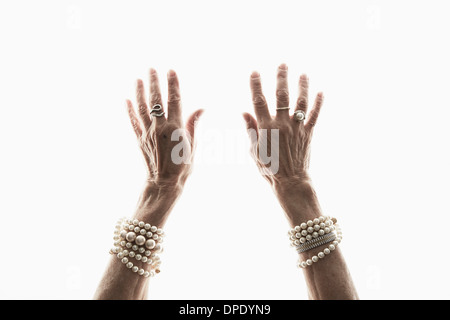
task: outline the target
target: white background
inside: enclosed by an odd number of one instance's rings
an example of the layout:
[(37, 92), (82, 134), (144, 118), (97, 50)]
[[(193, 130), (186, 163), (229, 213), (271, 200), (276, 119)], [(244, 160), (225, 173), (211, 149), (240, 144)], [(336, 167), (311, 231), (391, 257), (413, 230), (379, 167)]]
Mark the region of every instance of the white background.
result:
[(132, 215), (145, 178), (144, 164), (125, 110), (125, 98), (133, 98), (136, 78), (147, 80), (148, 68), (155, 67), (164, 81), (167, 70), (174, 68), (180, 76), (184, 117), (200, 107), (206, 110), (199, 126), (196, 166), (165, 228), (167, 233), (161, 274), (150, 281), (150, 299), (307, 299), (306, 288), (301, 271), (296, 268), (296, 253), (288, 246), (285, 217), (271, 190), (250, 159), (242, 112), (252, 110), (249, 88), (249, 74), (254, 70), (261, 72), (265, 94), (274, 109), (276, 67), (281, 63), (288, 63), (292, 102), (296, 100), (298, 75), (305, 72), (310, 76), (311, 96), (322, 90), (326, 98), (313, 140), (311, 174), (325, 214), (337, 216), (345, 232), (342, 247), (361, 299), (415, 299), (450, 298), (447, 232), (449, 221), (449, 86), (448, 3), (444, 1), (228, 1), (4, 1), (0, 3), (0, 53), (0, 204), (1, 228), (0, 299), (91, 299), (106, 265), (116, 218)]

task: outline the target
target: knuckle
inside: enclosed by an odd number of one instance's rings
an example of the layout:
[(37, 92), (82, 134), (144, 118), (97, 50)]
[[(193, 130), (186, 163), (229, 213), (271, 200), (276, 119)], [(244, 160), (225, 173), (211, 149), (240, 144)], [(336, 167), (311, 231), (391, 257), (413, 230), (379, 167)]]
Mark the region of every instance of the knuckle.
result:
[(265, 97), (263, 95), (259, 95), (259, 94), (255, 96), (254, 95), (253, 102), (255, 106), (264, 106), (266, 102)]
[(144, 104), (140, 104), (138, 108), (140, 114), (145, 114), (147, 111), (147, 105)]
[(283, 88), (284, 89), (277, 89), (276, 91), (276, 95), (278, 99), (280, 99), (287, 100), (289, 97), (289, 93), (287, 89)]

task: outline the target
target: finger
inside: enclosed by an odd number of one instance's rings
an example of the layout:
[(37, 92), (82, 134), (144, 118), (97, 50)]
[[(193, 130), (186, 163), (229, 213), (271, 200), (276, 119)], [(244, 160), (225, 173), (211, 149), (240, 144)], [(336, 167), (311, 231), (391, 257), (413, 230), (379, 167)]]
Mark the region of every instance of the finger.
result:
[(299, 85), (299, 97), (297, 100), (295, 111), (300, 110), (301, 110), (306, 113), (308, 105), (308, 95), (309, 81), (308, 77), (304, 74), (300, 76)]
[(197, 122), (204, 111), (203, 109), (199, 109), (190, 115), (186, 123), (186, 129), (189, 134), (191, 145), (194, 143), (195, 130)]
[(256, 145), (258, 138), (258, 127), (257, 122), (254, 118), (253, 116), (248, 113), (243, 113), (243, 116), (244, 120), (246, 123), (247, 132), (249, 136), (250, 140), (252, 146)]
[(130, 100), (126, 100), (127, 109), (130, 120), (135, 133), (139, 140), (141, 138), (142, 134), (142, 129), (141, 129), (139, 120), (135, 112), (131, 101)]
[[(160, 113), (164, 112), (164, 108), (163, 106), (160, 88), (158, 76), (156, 70), (152, 68), (151, 70), (150, 68), (150, 104), (151, 108), (157, 104), (161, 105), (161, 111), (157, 112)], [(157, 124), (158, 123), (164, 122), (166, 120), (165, 116), (152, 116), (152, 120), (155, 120)]]
[(146, 130), (150, 127), (151, 121), (149, 114), (148, 108), (145, 99), (145, 92), (143, 82), (143, 81), (139, 79), (137, 80), (136, 91), (136, 97), (138, 105), (138, 109), (139, 115), (142, 121), (144, 129)]
[[(277, 87), (276, 91), (277, 103), (277, 107), (276, 118), (281, 119), (289, 119), (289, 109), (285, 109), (289, 107), (289, 101), (288, 78), (288, 70), (287, 65), (283, 64), (279, 66), (277, 76)], [(277, 110), (282, 107), (284, 109)]]
[(168, 112), (167, 119), (175, 121), (179, 123), (183, 122), (182, 121), (181, 116), (181, 101), (179, 85), (179, 81), (176, 73), (172, 70), (170, 70), (167, 75), (168, 79)]
[(266, 100), (262, 92), (261, 80), (258, 72), (253, 72), (251, 76), (250, 84), (251, 88), (252, 96), (256, 117), (258, 121), (266, 121), (271, 120), (271, 118)]
[(321, 92), (317, 94), (314, 104), (313, 108), (310, 113), (309, 116), (309, 117), (305, 125), (305, 127), (310, 128), (310, 129), (314, 127), (317, 121), (323, 102), (323, 93)]

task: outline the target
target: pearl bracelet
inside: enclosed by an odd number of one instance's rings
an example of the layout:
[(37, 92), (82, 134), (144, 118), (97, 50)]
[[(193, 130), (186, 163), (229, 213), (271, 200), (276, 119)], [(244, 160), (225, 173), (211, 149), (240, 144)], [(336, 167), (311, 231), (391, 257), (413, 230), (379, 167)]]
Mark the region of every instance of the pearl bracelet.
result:
[[(159, 267), (161, 263), (158, 253), (163, 251), (162, 245), (164, 233), (162, 229), (156, 227), (142, 221), (122, 218), (120, 218), (116, 225), (114, 233), (114, 246), (109, 253), (116, 254), (118, 259), (128, 268), (139, 275), (146, 277), (153, 276), (160, 271)], [(150, 264), (150, 271), (146, 271), (142, 268), (137, 267), (129, 260), (133, 258), (144, 263)]]
[(295, 246), (299, 254), (333, 241), (329, 246), (310, 259), (298, 262), (298, 268), (305, 268), (322, 259), (336, 249), (342, 240), (342, 233), (340, 227), (337, 223), (337, 219), (330, 217), (325, 217), (321, 216), (321, 217), (314, 219), (295, 227), (288, 232), (291, 242), (291, 246)]
[(324, 235), (329, 233), (335, 231), (334, 224), (336, 220), (335, 218), (321, 216), (321, 217), (314, 219), (295, 227), (288, 232), (291, 242), (291, 246), (296, 246), (300, 245)]

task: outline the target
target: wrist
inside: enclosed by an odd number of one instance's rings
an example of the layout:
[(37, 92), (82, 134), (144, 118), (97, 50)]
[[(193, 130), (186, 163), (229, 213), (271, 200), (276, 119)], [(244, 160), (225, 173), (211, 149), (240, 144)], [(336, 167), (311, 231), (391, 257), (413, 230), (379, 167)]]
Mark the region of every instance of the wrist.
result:
[(154, 182), (156, 181), (147, 181), (138, 203), (134, 218), (157, 226), (162, 227), (167, 219), (175, 204), (182, 192), (183, 188), (182, 184), (176, 182), (162, 181)]
[(300, 177), (296, 177), (280, 180), (273, 184), (273, 189), (276, 196), (287, 217), (289, 224), (293, 227), (309, 220), (312, 220), (322, 215), (322, 213), (317, 196), (310, 179), (307, 175)]

